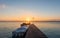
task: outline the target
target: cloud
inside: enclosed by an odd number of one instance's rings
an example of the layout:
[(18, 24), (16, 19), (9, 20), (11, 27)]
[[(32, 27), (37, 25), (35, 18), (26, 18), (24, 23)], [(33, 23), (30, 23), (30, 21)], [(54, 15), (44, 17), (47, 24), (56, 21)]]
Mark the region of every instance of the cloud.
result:
[(5, 4), (0, 4), (0, 9), (3, 9), (7, 7)]

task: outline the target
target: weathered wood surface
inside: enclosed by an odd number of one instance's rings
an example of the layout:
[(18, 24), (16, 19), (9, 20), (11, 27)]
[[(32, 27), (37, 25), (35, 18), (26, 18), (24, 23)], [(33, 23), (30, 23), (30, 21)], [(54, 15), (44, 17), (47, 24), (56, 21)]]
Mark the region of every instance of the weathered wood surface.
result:
[(25, 38), (48, 38), (45, 34), (38, 29), (34, 24), (31, 24), (29, 27), (27, 32)]

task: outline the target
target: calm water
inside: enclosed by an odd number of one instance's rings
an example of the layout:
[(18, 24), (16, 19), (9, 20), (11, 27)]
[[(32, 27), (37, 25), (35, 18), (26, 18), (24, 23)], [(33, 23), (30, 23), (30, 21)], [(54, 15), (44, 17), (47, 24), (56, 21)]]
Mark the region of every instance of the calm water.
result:
[[(34, 22), (34, 23), (40, 30), (46, 34), (48, 38), (60, 38), (60, 22)], [(0, 38), (11, 38), (12, 34), (12, 30), (13, 31), (20, 27), (20, 24), (23, 22), (0, 22)]]

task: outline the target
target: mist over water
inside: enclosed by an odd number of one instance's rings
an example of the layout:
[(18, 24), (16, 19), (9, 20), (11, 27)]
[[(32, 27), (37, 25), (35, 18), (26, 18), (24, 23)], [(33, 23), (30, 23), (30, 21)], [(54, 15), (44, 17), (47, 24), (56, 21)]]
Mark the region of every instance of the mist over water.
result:
[[(31, 22), (34, 24), (44, 33), (46, 34), (48, 38), (60, 38), (60, 22)], [(12, 34), (12, 30), (13, 31), (20, 27), (20, 24), (22, 24), (22, 22), (0, 22), (0, 38), (11, 38)]]

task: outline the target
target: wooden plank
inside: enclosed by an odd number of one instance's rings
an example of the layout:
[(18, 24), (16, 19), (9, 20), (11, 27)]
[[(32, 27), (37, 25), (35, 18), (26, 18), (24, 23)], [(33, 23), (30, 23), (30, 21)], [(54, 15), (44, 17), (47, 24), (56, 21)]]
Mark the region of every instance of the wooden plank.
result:
[(27, 32), (25, 38), (49, 38), (41, 31), (33, 24), (32, 23), (29, 27)]

